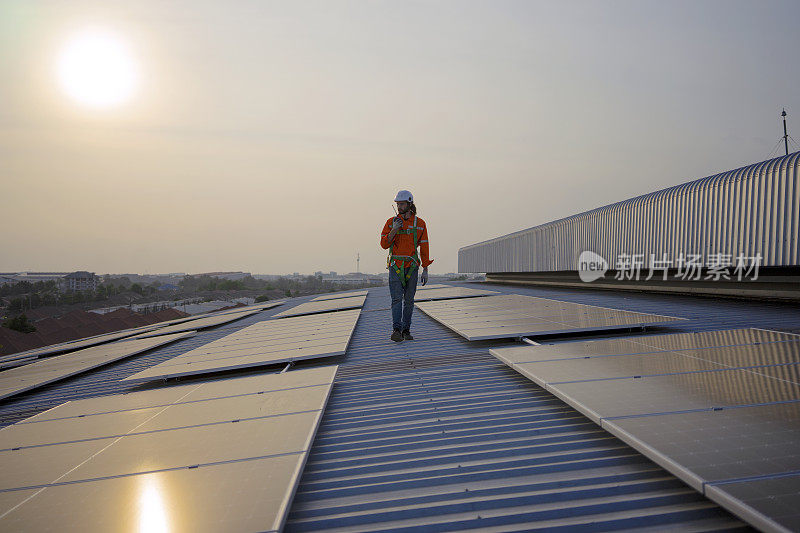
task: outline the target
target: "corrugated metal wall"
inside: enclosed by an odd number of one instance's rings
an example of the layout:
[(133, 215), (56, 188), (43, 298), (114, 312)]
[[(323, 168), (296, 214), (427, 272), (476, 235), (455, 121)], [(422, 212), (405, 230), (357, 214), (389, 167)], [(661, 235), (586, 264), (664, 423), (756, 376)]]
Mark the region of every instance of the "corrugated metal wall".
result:
[(459, 272), (533, 272), (578, 270), (577, 261), (582, 251), (591, 250), (605, 258), (612, 268), (619, 254), (644, 254), (644, 267), (650, 266), (650, 253), (658, 260), (665, 254), (673, 261), (681, 254), (702, 254), (703, 258), (718, 253), (749, 257), (762, 256), (761, 266), (786, 266), (799, 264), (798, 238), (800, 234), (800, 151), (788, 155), (665, 189), (459, 249)]

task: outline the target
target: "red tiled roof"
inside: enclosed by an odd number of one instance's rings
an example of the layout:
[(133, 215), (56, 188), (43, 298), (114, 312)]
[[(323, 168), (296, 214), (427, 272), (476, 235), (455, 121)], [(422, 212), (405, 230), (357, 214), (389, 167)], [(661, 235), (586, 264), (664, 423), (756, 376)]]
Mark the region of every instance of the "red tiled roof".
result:
[(145, 314), (136, 313), (126, 308), (121, 308), (105, 314), (101, 314), (77, 310), (69, 313), (59, 318), (48, 317), (34, 322), (37, 332), (26, 334), (0, 327), (0, 355), (5, 355), (83, 338), (147, 325), (162, 321), (171, 320), (188, 316), (188, 314), (174, 308), (170, 308), (153, 313)]

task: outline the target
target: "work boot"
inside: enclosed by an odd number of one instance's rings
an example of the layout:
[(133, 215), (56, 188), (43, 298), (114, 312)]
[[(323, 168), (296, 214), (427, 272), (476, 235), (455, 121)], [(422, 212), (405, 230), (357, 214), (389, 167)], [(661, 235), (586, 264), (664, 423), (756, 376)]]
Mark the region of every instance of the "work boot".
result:
[(414, 339), (409, 330), (405, 330), (402, 332), (402, 336), (404, 340), (414, 340)]
[(396, 342), (401, 342), (403, 339), (403, 335), (401, 331), (397, 329), (395, 329), (392, 334), (390, 339)]

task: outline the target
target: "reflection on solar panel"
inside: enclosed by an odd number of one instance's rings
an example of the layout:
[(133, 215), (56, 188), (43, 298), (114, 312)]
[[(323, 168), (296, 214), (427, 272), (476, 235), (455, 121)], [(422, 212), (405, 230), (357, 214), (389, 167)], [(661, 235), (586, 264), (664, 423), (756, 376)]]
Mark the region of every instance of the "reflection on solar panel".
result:
[(365, 296), (369, 293), (366, 289), (361, 291), (339, 292), (316, 297), (311, 301), (320, 301), (336, 299), (352, 297), (359, 296)]
[(45, 385), (121, 359), (126, 358), (174, 341), (191, 336), (195, 332), (183, 333), (153, 338), (132, 340), (96, 346), (58, 356), (51, 357), (28, 365), (7, 370), (0, 373), (0, 399)]
[(275, 318), (279, 318), (337, 311), (348, 309), (361, 308), (365, 301), (366, 295), (335, 299), (331, 300), (311, 301), (303, 303), (274, 315)]
[(500, 294), (495, 291), (458, 287), (450, 287), (448, 288), (442, 288), (426, 290), (416, 294), (415, 298), (415, 302), (431, 300), (466, 298)]
[(547, 335), (599, 330), (625, 329), (682, 320), (674, 317), (604, 308), (587, 305), (514, 294), (416, 303), (416, 306), (432, 318), (469, 340), (508, 338), (533, 335)]
[[(491, 349), (491, 353), (514, 369), (543, 386), (629, 444), (733, 512), (766, 530), (795, 530), (800, 521), (800, 478), (795, 479), (794, 493), (775, 491), (777, 481), (800, 470), (800, 335), (753, 329), (741, 329), (507, 348)], [(769, 486), (770, 491), (759, 498), (747, 486), (755, 478)], [(766, 494), (781, 496), (780, 506), (768, 501)]]
[(175, 324), (158, 329), (154, 331), (144, 333), (131, 338), (143, 338), (180, 332), (191, 330), (198, 330), (217, 326), (249, 316), (259, 312), (257, 309), (215, 315)]
[(360, 309), (339, 312), (263, 321), (242, 329), (225, 337), (199, 347), (131, 376), (126, 380), (162, 379), (245, 368), (292, 361), (341, 355), (345, 352), (360, 314)]
[(0, 430), (0, 460), (4, 466), (0, 487), (0, 530), (50, 530), (57, 524), (59, 530), (90, 531), (118, 530), (121, 524), (143, 530), (215, 530), (280, 531), (329, 395), (337, 366), (175, 387), (168, 398), (162, 389), (70, 402), (42, 414), (57, 417), (51, 421), (37, 417)]

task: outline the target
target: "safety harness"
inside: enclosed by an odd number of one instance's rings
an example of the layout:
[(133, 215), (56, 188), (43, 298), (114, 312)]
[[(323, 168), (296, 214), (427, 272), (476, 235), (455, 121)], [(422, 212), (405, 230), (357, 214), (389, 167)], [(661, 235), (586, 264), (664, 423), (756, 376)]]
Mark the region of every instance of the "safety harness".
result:
[[(393, 250), (394, 242), (390, 243), (389, 253), (387, 260), (387, 268), (393, 267), (400, 279), (402, 286), (405, 288), (407, 282), (416, 271), (417, 268), (421, 263), (417, 253), (418, 239), (417, 230), (420, 229), (417, 225), (417, 217), (415, 215), (411, 226), (407, 229), (399, 229), (396, 234), (409, 234), (413, 233), (414, 249), (413, 256), (394, 255)], [(409, 267), (407, 274), (405, 263), (403, 263), (399, 267), (397, 263), (398, 259), (403, 261), (410, 260), (415, 264)]]

